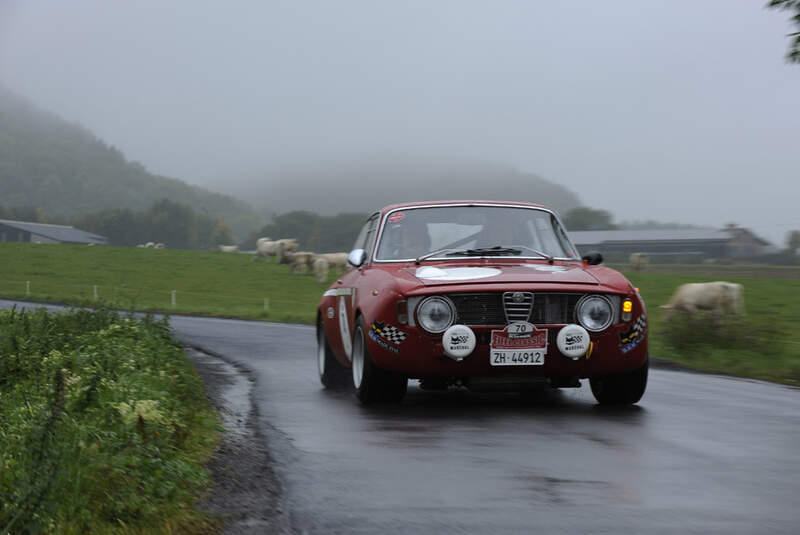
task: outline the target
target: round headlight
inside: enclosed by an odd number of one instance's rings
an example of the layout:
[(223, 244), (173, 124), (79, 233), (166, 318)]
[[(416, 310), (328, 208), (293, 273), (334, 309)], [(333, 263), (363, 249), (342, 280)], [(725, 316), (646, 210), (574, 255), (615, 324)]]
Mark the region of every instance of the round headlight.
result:
[(439, 333), (443, 332), (453, 324), (455, 318), (454, 309), (450, 301), (444, 298), (435, 296), (427, 298), (420, 303), (417, 309), (417, 319), (420, 326), (427, 331), (431, 333)]
[(602, 331), (609, 327), (613, 320), (613, 310), (611, 304), (604, 296), (592, 295), (584, 297), (580, 300), (576, 308), (576, 314), (578, 322), (589, 331), (596, 332)]

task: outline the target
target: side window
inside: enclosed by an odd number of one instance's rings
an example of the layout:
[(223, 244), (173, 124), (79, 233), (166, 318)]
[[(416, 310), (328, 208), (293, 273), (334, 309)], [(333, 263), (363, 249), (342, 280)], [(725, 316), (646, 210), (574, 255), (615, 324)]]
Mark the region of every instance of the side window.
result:
[(371, 216), (362, 228), (354, 244), (353, 249), (363, 249), (367, 252), (368, 258), (373, 247), (376, 223), (378, 218), (378, 214)]
[(370, 218), (366, 226), (366, 240), (364, 248), (367, 254), (367, 258), (371, 260), (372, 252), (373, 252), (378, 219), (378, 213)]
[(564, 255), (570, 257), (579, 258), (580, 256), (572, 245), (566, 233), (555, 217), (551, 215), (550, 218), (555, 234), (560, 243)]

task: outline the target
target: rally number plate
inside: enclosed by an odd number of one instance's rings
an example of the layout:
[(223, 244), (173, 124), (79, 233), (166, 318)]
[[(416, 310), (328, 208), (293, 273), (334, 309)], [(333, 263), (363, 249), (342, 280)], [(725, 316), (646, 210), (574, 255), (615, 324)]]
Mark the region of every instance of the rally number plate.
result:
[(518, 322), (507, 325), (503, 330), (493, 330), (490, 347), (490, 365), (495, 366), (528, 366), (543, 365), (547, 351), (547, 329), (538, 329), (533, 325), (527, 322)]

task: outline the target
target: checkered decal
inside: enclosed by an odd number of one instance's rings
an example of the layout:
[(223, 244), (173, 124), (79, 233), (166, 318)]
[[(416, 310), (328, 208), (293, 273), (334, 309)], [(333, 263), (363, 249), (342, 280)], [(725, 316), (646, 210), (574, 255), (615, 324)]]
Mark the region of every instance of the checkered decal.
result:
[(634, 323), (633, 327), (633, 331), (636, 338), (637, 338), (645, 332), (647, 328), (647, 322), (646, 315), (642, 314)]
[(620, 334), (620, 344), (628, 344), (632, 342), (637, 341), (643, 337), (647, 330), (647, 319), (645, 314), (640, 315), (631, 327), (630, 330), (623, 334)]
[(395, 345), (400, 345), (406, 338), (408, 334), (391, 325), (390, 325), (376, 321), (372, 324), (371, 328), (375, 333), (385, 340)]

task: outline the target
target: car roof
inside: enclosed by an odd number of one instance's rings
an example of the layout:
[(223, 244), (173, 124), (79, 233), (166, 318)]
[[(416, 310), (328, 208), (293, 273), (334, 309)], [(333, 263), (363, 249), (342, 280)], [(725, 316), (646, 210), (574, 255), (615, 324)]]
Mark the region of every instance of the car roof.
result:
[(390, 211), (403, 208), (409, 208), (425, 206), (471, 205), (469, 204), (482, 205), (500, 205), (512, 207), (518, 207), (535, 208), (553, 211), (552, 209), (546, 206), (538, 204), (521, 201), (475, 200), (441, 200), (437, 201), (426, 201), (399, 203), (393, 204), (386, 206), (379, 211), (382, 215)]

